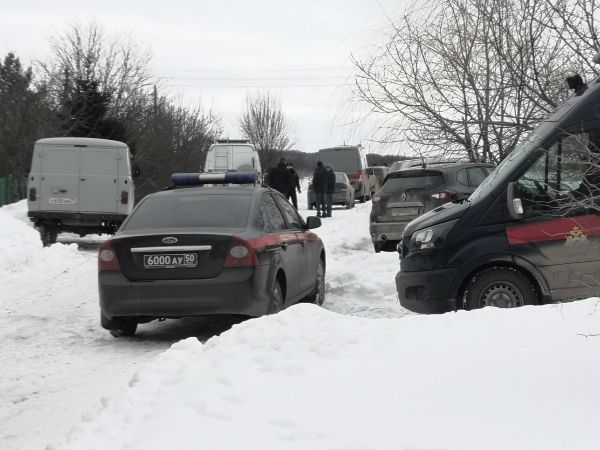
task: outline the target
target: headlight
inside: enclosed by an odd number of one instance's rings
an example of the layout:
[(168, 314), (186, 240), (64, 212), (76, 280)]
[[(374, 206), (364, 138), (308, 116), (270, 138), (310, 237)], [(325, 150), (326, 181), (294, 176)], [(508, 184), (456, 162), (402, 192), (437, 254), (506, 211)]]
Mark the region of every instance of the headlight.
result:
[(442, 245), (448, 233), (457, 221), (456, 219), (451, 221), (445, 222), (426, 229), (419, 230), (413, 233), (410, 246), (411, 251), (420, 251), (438, 248)]
[(421, 230), (415, 233), (414, 241), (417, 246), (420, 250), (426, 249), (433, 248), (434, 245), (432, 241), (434, 233), (433, 232), (433, 228), (428, 228), (430, 229)]

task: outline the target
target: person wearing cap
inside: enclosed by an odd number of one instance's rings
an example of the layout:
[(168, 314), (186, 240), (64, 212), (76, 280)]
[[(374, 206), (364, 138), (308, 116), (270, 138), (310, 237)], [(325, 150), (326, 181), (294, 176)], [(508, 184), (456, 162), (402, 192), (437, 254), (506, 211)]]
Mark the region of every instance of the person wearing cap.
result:
[(325, 193), (325, 217), (331, 217), (332, 211), (332, 207), (333, 195), (335, 192), (336, 179), (335, 174), (331, 165), (327, 163), (325, 173), (326, 184)]
[(276, 167), (271, 168), (268, 174), (268, 184), (271, 188), (275, 189), (281, 193), (287, 198), (289, 198), (288, 195), (290, 188), (291, 184), (291, 180), (290, 173), (287, 168), (287, 160), (282, 157)]
[(287, 167), (290, 177), (290, 186), (287, 195), (288, 202), (291, 198), (292, 204), (297, 211), (298, 208), (296, 191), (301, 194), (301, 188), (299, 182), (299, 177), (293, 166), (292, 162), (288, 162)]
[(327, 187), (327, 174), (322, 162), (318, 161), (315, 169), (313, 175), (312, 184), (312, 188), (315, 195), (317, 214), (318, 217), (326, 217), (326, 201), (325, 199)]

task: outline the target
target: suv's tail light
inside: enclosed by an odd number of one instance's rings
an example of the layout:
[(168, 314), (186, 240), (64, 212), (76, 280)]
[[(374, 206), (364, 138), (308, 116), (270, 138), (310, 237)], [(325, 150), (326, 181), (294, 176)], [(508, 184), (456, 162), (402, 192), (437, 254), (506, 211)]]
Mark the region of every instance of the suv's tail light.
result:
[(29, 201), (33, 201), (32, 202), (36, 201), (37, 197), (37, 193), (36, 188), (30, 188), (29, 191)]
[(98, 258), (98, 271), (120, 271), (120, 267), (116, 253), (113, 245), (112, 240), (109, 239), (100, 246)]
[(247, 241), (236, 236), (233, 236), (230, 245), (225, 263), (225, 267), (229, 268), (236, 267), (245, 267), (258, 265), (258, 259), (255, 248)]
[(121, 194), (121, 203), (123, 204), (127, 204), (129, 199), (129, 192), (127, 191), (122, 191)]
[(448, 202), (455, 198), (456, 194), (455, 192), (448, 191), (445, 191), (437, 193), (431, 195), (431, 197), (437, 200), (443, 200), (447, 202)]

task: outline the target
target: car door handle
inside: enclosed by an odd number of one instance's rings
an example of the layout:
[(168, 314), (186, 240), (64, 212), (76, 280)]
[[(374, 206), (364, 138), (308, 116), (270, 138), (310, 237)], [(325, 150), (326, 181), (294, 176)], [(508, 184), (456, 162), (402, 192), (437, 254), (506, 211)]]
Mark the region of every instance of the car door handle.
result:
[(85, 178), (80, 178), (80, 181), (85, 181)]

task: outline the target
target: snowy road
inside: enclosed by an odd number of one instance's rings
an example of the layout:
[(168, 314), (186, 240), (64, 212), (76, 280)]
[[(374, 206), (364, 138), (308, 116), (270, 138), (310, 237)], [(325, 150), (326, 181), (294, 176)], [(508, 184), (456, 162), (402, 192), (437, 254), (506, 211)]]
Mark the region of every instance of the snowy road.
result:
[[(227, 324), (212, 324), (203, 319), (159, 322), (141, 325), (136, 338), (116, 340), (100, 328), (96, 276), (96, 249), (102, 237), (77, 238), (69, 236), (59, 238), (61, 243), (46, 249), (41, 247), (38, 235), (31, 227), (26, 217), (26, 202), (21, 202), (0, 209), (0, 236), (2, 287), (0, 295), (0, 337), (3, 343), (0, 352), (2, 367), (0, 375), (0, 447), (4, 450), (24, 450), (44, 448), (46, 444), (60, 444), (73, 425), (81, 420), (82, 413), (99, 409), (103, 396), (113, 397), (126, 388), (134, 373), (176, 342), (191, 336), (197, 336), (203, 341), (227, 328)], [(341, 314), (375, 318), (400, 317), (408, 313), (398, 305), (393, 278), (398, 268), (398, 255), (391, 253), (374, 254), (368, 233), (368, 217), (371, 204), (357, 204), (353, 210), (334, 209), (333, 218), (323, 219), (323, 226), (317, 231), (326, 245), (328, 267), (325, 308)], [(305, 195), (301, 194), (300, 212), (306, 216), (311, 214), (305, 207)]]

